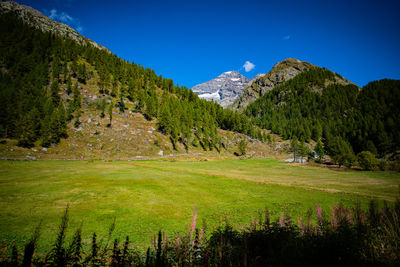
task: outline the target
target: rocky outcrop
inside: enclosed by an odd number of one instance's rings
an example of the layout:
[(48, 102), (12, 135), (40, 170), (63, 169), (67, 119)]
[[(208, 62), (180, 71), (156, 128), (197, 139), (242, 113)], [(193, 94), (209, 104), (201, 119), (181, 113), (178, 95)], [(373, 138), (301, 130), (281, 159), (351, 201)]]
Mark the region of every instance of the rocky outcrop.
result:
[(209, 100), (213, 100), (221, 105), (221, 106), (226, 107), (234, 103), (234, 102), (248, 85), (250, 80), (236, 71), (229, 71), (223, 73), (216, 78), (212, 80), (206, 82), (195, 86), (192, 89), (193, 92), (199, 95), (199, 98), (203, 98)]
[(110, 52), (106, 47), (102, 46), (91, 40), (85, 37), (80, 35), (77, 31), (65, 24), (52, 20), (38, 11), (29, 6), (21, 5), (15, 2), (11, 1), (4, 2), (0, 2), (0, 14), (11, 12), (15, 14), (24, 22), (31, 26), (41, 30), (44, 32), (51, 32), (57, 35), (72, 39), (80, 44), (85, 45), (91, 45), (97, 48)]
[(274, 65), (270, 72), (263, 76), (254, 80), (251, 85), (247, 87), (233, 105), (233, 109), (243, 109), (248, 105), (267, 92), (271, 90), (275, 87), (293, 78), (298, 74), (313, 68), (317, 68), (317, 66), (310, 64), (310, 63), (291, 58), (282, 61)]
[(260, 78), (264, 77), (266, 75), (265, 73), (262, 73), (258, 74), (249, 81), (248, 86), (251, 86), (253, 82)]

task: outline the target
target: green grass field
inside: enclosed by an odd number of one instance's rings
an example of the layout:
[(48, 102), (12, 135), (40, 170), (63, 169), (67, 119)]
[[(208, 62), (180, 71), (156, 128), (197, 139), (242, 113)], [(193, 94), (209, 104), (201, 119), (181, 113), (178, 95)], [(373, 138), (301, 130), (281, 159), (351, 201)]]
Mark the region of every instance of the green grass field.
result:
[(142, 247), (149, 245), (153, 234), (160, 230), (165, 230), (171, 235), (175, 231), (181, 231), (190, 224), (193, 207), (197, 206), (199, 224), (205, 219), (210, 229), (226, 219), (230, 222), (245, 224), (267, 207), (275, 217), (280, 216), (281, 212), (286, 212), (293, 217), (302, 215), (317, 202), (329, 214), (331, 206), (340, 203), (351, 205), (358, 200), (365, 206), (371, 198), (392, 201), (399, 195), (400, 173), (348, 171), (340, 171), (308, 166), (296, 166), (271, 159), (259, 159), (257, 160), (233, 160), (198, 162), (141, 161), (92, 162), (80, 161), (0, 161), (0, 242), (4, 244), (15, 242), (19, 245), (28, 240), (37, 224), (42, 220), (42, 233), (39, 242), (42, 248), (46, 248), (54, 241), (61, 215), (68, 203), (70, 207), (70, 224), (68, 238), (78, 226), (83, 223), (84, 242), (89, 243), (91, 233), (95, 232), (101, 236), (105, 236), (109, 226), (116, 216), (116, 227), (114, 237), (129, 235), (135, 244)]

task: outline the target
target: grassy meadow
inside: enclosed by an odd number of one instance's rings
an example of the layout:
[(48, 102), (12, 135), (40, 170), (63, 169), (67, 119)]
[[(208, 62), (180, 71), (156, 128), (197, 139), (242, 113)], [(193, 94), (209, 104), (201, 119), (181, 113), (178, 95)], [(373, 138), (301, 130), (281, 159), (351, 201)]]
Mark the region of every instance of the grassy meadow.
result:
[(190, 225), (193, 207), (197, 206), (198, 222), (201, 226), (204, 220), (210, 229), (226, 220), (235, 224), (247, 224), (252, 217), (258, 217), (258, 212), (268, 207), (274, 219), (284, 212), (295, 218), (300, 215), (304, 215), (308, 209), (313, 208), (316, 202), (329, 214), (331, 206), (340, 203), (349, 206), (359, 200), (364, 207), (372, 197), (381, 200), (393, 201), (399, 195), (400, 173), (380, 172), (345, 171), (302, 165), (294, 165), (271, 159), (252, 159), (197, 162), (145, 161), (0, 161), (0, 243), (5, 244), (16, 243), (20, 246), (29, 239), (35, 227), (42, 221), (42, 232), (38, 244), (44, 249), (54, 242), (60, 219), (66, 206), (70, 205), (70, 223), (67, 239), (71, 237), (75, 229), (83, 222), (84, 243), (89, 243), (91, 234), (95, 232), (100, 236), (106, 236), (110, 224), (116, 219), (115, 237), (129, 235), (133, 243), (141, 247), (148, 246), (154, 233), (162, 229), (170, 235), (175, 231), (181, 231)]

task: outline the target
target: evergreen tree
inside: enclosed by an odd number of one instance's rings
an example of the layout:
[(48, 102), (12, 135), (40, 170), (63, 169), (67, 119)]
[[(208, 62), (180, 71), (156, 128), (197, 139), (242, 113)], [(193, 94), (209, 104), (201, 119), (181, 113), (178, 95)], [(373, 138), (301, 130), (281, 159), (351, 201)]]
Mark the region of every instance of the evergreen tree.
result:
[(182, 135), (181, 139), (183, 144), (184, 144), (186, 151), (190, 150), (189, 149), (189, 145), (191, 141), (192, 134), (190, 130), (186, 125), (182, 125)]
[(73, 88), (73, 100), (75, 108), (75, 109), (79, 107), (81, 107), (81, 96), (80, 91), (78, 86), (78, 82), (76, 82)]
[(98, 109), (99, 109), (101, 113), (100, 112), (100, 117), (103, 118), (105, 117), (105, 111), (107, 104), (105, 99), (103, 98), (102, 98), (99, 103), (98, 105)]
[(80, 121), (80, 117), (82, 113), (81, 109), (79, 106), (76, 108), (75, 115), (74, 127), (77, 128), (79, 127), (81, 123)]
[(117, 95), (117, 85), (114, 83), (113, 82), (111, 94), (112, 97), (116, 97)]
[(171, 130), (172, 126), (171, 124), (172, 124), (171, 114), (169, 110), (168, 106), (166, 103), (161, 107), (160, 112), (160, 116), (159, 116), (157, 125), (159, 130), (164, 134), (169, 134)]
[(247, 142), (243, 139), (241, 140), (240, 140), (239, 144), (238, 142), (239, 155), (245, 155), (246, 153), (247, 146)]
[(64, 59), (64, 63), (62, 68), (63, 76), (63, 81), (64, 83), (67, 82), (69, 77), (70, 77), (69, 74), (68, 65), (66, 61)]
[(69, 96), (72, 92), (72, 85), (71, 78), (68, 74), (67, 83), (67, 87), (66, 91)]
[(73, 117), (73, 113), (75, 112), (75, 105), (73, 101), (69, 101), (67, 102), (66, 115), (67, 121), (71, 121)]
[(41, 133), (41, 146), (45, 147), (49, 147), (51, 143), (51, 114), (45, 116), (44, 120), (42, 120)]
[(378, 155), (378, 152), (376, 147), (373, 142), (374, 141), (368, 140), (366, 146), (366, 151), (368, 151), (372, 153), (374, 155)]
[(33, 107), (29, 113), (29, 117), (28, 117), (33, 127), (34, 133), (34, 139), (35, 141), (39, 139), (41, 131), (41, 119), (42, 121), (41, 115), (37, 107)]
[(55, 109), (51, 115), (50, 118), (50, 129), (49, 134), (50, 132), (49, 141), (52, 144), (57, 144), (60, 140), (60, 131), (62, 127), (61, 124), (60, 120), (59, 111), (58, 109)]
[(140, 89), (138, 95), (137, 99), (137, 103), (136, 108), (141, 112), (143, 111), (145, 104), (145, 100), (146, 96), (144, 90)]
[(17, 128), (19, 133), (18, 144), (20, 146), (29, 148), (34, 146), (34, 142), (35, 142), (37, 137), (35, 131), (34, 126), (35, 128), (35, 122), (30, 114), (26, 114), (18, 121)]
[(125, 107), (125, 103), (122, 95), (120, 95), (120, 98), (118, 104), (119, 109), (121, 113), (124, 113), (126, 108)]
[(78, 67), (78, 81), (81, 83), (86, 84), (87, 80), (88, 80), (88, 76), (86, 68), (86, 65), (84, 64), (79, 64)]
[(58, 131), (57, 133), (59, 138), (66, 138), (67, 136), (67, 117), (65, 109), (63, 104), (61, 100), (60, 102), (57, 110), (58, 114), (58, 127), (59, 125)]
[(113, 113), (113, 103), (111, 102), (108, 107), (108, 111), (107, 109), (109, 117), (109, 122), (108, 127), (111, 127), (112, 123)]
[(171, 141), (174, 149), (177, 150), (177, 144), (178, 136), (180, 131), (178, 122), (176, 118), (174, 117), (173, 116), (171, 122), (170, 133), (169, 131)]
[(306, 146), (304, 141), (301, 141), (298, 148), (298, 155), (300, 156), (301, 160), (301, 162), (303, 162), (303, 158), (307, 156), (310, 152), (309, 148)]
[(52, 75), (54, 80), (58, 83), (60, 72), (61, 74), (61, 69), (60, 67), (61, 63), (59, 58), (60, 57), (56, 56), (53, 61), (53, 65), (52, 63), (53, 68)]
[(296, 162), (297, 160), (297, 156), (299, 148), (299, 143), (297, 137), (295, 137), (291, 140), (290, 145), (290, 151), (293, 152), (293, 162)]
[(54, 104), (56, 105), (58, 104), (60, 100), (59, 91), (59, 85), (57, 80), (53, 80), (51, 86), (51, 96)]
[(156, 117), (157, 117), (157, 97), (154, 93), (152, 96), (148, 96), (146, 99), (146, 105), (144, 113), (145, 117), (149, 120), (151, 120)]
[(322, 162), (322, 160), (325, 154), (325, 151), (322, 143), (320, 139), (319, 138), (314, 149), (315, 151), (318, 156), (319, 162)]
[(328, 144), (328, 153), (331, 157), (335, 163), (337, 163), (340, 168), (343, 164), (344, 165), (348, 167), (351, 167), (356, 159), (353, 151), (349, 143), (339, 136), (335, 136)]
[(75, 59), (74, 59), (71, 64), (71, 67), (72, 75), (75, 79), (76, 78), (78, 77), (78, 65)]

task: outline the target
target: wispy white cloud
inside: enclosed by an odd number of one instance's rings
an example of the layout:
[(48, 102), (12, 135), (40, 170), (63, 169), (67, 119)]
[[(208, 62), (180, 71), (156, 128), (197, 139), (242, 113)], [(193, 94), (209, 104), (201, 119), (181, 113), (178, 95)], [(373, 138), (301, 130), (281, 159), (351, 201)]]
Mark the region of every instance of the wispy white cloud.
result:
[(244, 68), (246, 72), (249, 72), (255, 68), (255, 64), (251, 63), (250, 61), (246, 61), (244, 65), (243, 64), (243, 68)]
[(282, 38), (283, 40), (287, 40), (291, 39), (291, 35), (287, 35)]
[(79, 19), (73, 17), (68, 14), (69, 13), (63, 12), (58, 12), (57, 9), (52, 9), (48, 12), (47, 10), (44, 10), (44, 12), (50, 19), (61, 22), (68, 25), (73, 28), (75, 28), (78, 32), (82, 32), (84, 29), (81, 25)]

